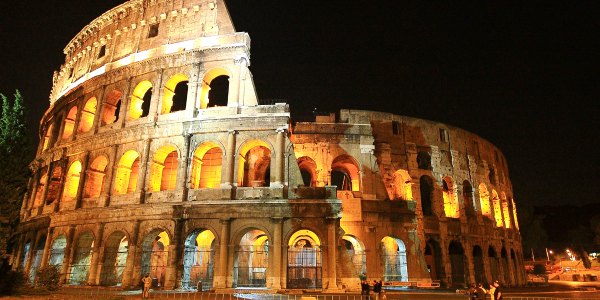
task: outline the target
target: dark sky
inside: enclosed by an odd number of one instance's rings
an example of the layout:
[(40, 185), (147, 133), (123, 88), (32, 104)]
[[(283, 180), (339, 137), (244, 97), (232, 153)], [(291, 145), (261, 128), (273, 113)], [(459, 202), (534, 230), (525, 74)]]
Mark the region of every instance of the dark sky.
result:
[[(594, 1), (581, 1), (510, 3), (503, 1), (356, 1), (316, 1), (228, 0), (228, 5), (237, 30), (248, 32), (252, 39), (251, 68), (260, 98), (284, 98), (290, 103), (294, 114), (306, 114), (314, 109), (334, 112), (341, 108), (376, 110), (440, 121), (477, 133), (502, 149), (507, 158), (517, 204), (578, 204), (600, 202), (599, 154), (600, 74), (599, 20)], [(8, 95), (17, 87), (26, 99), (35, 133), (41, 115), (47, 107), (52, 74), (65, 61), (61, 50), (79, 30), (100, 14), (124, 1), (102, 1), (46, 0), (43, 6), (34, 6), (33, 1), (0, 1), (0, 91)]]

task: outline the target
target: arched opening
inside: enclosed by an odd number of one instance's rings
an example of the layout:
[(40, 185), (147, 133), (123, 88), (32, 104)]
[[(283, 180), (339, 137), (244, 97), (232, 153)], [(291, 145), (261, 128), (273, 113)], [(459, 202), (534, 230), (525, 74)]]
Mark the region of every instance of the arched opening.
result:
[(184, 248), (184, 265), (182, 281), (182, 287), (186, 289), (193, 289), (197, 288), (199, 282), (201, 282), (203, 291), (210, 290), (213, 286), (214, 248), (215, 235), (209, 230), (201, 229), (193, 232), (186, 238)]
[(426, 244), (425, 251), (425, 259), (430, 276), (432, 280), (439, 280), (444, 277), (443, 274), (443, 268), (440, 268), (441, 264), (441, 249), (438, 242), (432, 239), (429, 239)]
[(362, 276), (366, 276), (366, 253), (364, 245), (355, 237), (351, 235), (344, 235), (343, 238), (345, 249), (347, 254), (350, 258), (357, 276), (358, 277)]
[(85, 232), (79, 236), (75, 245), (73, 257), (68, 276), (68, 285), (81, 285), (86, 283), (88, 279), (94, 243), (94, 239), (93, 235), (89, 232)]
[(29, 274), (29, 278), (31, 283), (35, 282), (35, 280), (37, 273), (40, 268), (42, 262), (42, 258), (46, 241), (46, 238), (47, 237), (43, 236), (37, 241), (33, 255), (33, 259), (31, 265)]
[(140, 165), (140, 158), (138, 153), (133, 150), (128, 150), (121, 158), (117, 166), (117, 172), (116, 170), (113, 192), (118, 195), (130, 193), (134, 192), (136, 190), (139, 171)]
[(29, 238), (24, 245), (22, 254), (21, 261), (19, 266), (19, 270), (24, 270), (26, 266), (27, 260), (29, 256), (31, 248), (31, 241)]
[(108, 160), (104, 154), (95, 158), (90, 165), (89, 169), (87, 170), (85, 183), (84, 190), (84, 198), (92, 198), (99, 197), (104, 189), (104, 182), (106, 174), (106, 168), (108, 164)]
[(514, 273), (512, 280), (512, 284), (517, 284), (521, 282), (522, 282), (521, 272), (519, 268), (518, 269), (518, 265), (515, 253), (513, 249), (510, 250), (511, 255), (511, 259), (513, 266)]
[(412, 189), (412, 179), (407, 170), (399, 170), (394, 173), (393, 178), (393, 192), (392, 199), (405, 200), (413, 200)]
[(174, 190), (176, 186), (178, 163), (178, 155), (177, 148), (171, 145), (167, 145), (158, 149), (155, 153), (151, 167), (151, 174), (149, 187), (151, 192), (155, 192), (169, 190)]
[(65, 182), (62, 196), (62, 200), (66, 202), (66, 201), (70, 201), (74, 200), (77, 196), (80, 180), (82, 166), (80, 161), (74, 161), (70, 166), (68, 170)]
[(479, 186), (479, 194), (481, 210), (482, 215), (487, 216), (485, 217), (491, 218), (492, 216), (490, 204), (489, 194), (485, 184), (481, 183)]
[(464, 251), (462, 245), (459, 241), (454, 240), (450, 242), (449, 249), (449, 253), (451, 265), (452, 275), (452, 285), (456, 287), (465, 287), (466, 281), (466, 274), (467, 268), (465, 265), (465, 256)]
[(194, 153), (192, 163), (192, 168), (190, 176), (191, 188), (195, 189), (202, 188), (220, 188), (222, 169), (222, 163), (223, 153), (220, 147), (216, 143), (208, 142), (197, 147)]
[(509, 270), (509, 266), (508, 257), (507, 253), (506, 248), (502, 247), (501, 252), (501, 258), (502, 266), (504, 277), (504, 284), (508, 284), (512, 282)]
[(204, 109), (208, 107), (221, 106), (227, 106), (228, 101), (229, 83), (229, 73), (225, 69), (219, 68), (215, 68), (206, 73), (202, 81), (202, 85), (200, 97), (200, 109)]
[(502, 210), (497, 192), (494, 190), (492, 190), (492, 200), (494, 216), (496, 227), (502, 227), (503, 225)]
[(166, 231), (160, 231), (156, 230), (147, 235), (143, 240), (142, 245), (141, 275), (142, 277), (149, 273), (156, 286), (163, 287), (165, 282), (165, 275), (168, 264), (168, 255), (169, 253), (168, 248), (170, 244), (170, 238)]
[(65, 235), (62, 234), (55, 238), (52, 244), (51, 250), (48, 263), (50, 265), (57, 266), (62, 274), (62, 270), (64, 259), (64, 255), (65, 249), (67, 245), (67, 241)]
[(109, 92), (105, 98), (101, 120), (101, 124), (102, 126), (114, 123), (118, 120), (120, 112), (122, 101), (122, 93), (116, 90), (112, 90), (114, 91)]
[(107, 286), (121, 286), (123, 275), (127, 261), (128, 251), (128, 241), (126, 235), (120, 231), (116, 231), (109, 236), (105, 243), (104, 252), (100, 277), (100, 285)]
[(476, 245), (473, 248), (473, 259), (474, 269), (475, 281), (478, 283), (483, 283), (487, 288), (487, 280), (485, 276), (484, 267), (483, 251), (482, 250), (480, 246)]
[(304, 186), (309, 187), (317, 187), (317, 177), (316, 170), (317, 166), (315, 162), (311, 157), (304, 156), (297, 159), (298, 166), (299, 166)]
[(239, 151), (240, 156), (238, 186), (249, 187), (261, 187), (270, 185), (270, 170), (271, 152), (268, 146), (265, 142), (257, 140), (246, 142), (246, 144)]
[(50, 179), (50, 181), (46, 195), (46, 204), (50, 204), (57, 200), (60, 189), (62, 186), (62, 169), (60, 166), (56, 165), (52, 168), (52, 173)]
[(84, 106), (84, 107), (81, 113), (79, 124), (79, 133), (87, 133), (92, 129), (95, 117), (97, 106), (97, 98), (93, 97), (88, 99)]
[(74, 127), (78, 109), (77, 106), (73, 106), (69, 111), (64, 121), (62, 137), (63, 141), (69, 138), (73, 135)]
[(358, 164), (354, 158), (348, 155), (340, 155), (333, 160), (331, 167), (331, 185), (337, 186), (338, 191), (342, 190), (347, 191), (360, 191), (360, 180), (359, 169)]
[(475, 215), (475, 211), (476, 205), (474, 202), (473, 192), (473, 188), (471, 184), (468, 180), (464, 180), (466, 181), (463, 181), (463, 193), (462, 193), (465, 205), (466, 213), (469, 216), (473, 216)]
[(519, 228), (517, 216), (517, 210), (516, 205), (514, 199), (513, 200), (511, 197), (510, 202), (512, 205), (512, 211), (514, 224), (514, 228), (518, 230), (519, 230)]
[(492, 282), (499, 279), (499, 271), (498, 260), (497, 255), (495, 249), (491, 246), (489, 246), (488, 251), (488, 257), (492, 279)]
[(424, 170), (430, 170), (432, 169), (431, 164), (431, 156), (428, 152), (424, 151), (419, 151), (417, 154), (417, 160), (418, 168)]
[(133, 120), (148, 116), (149, 108), (152, 96), (152, 83), (146, 80), (139, 83), (134, 90), (131, 97), (127, 120)]
[(188, 77), (182, 74), (176, 74), (169, 79), (166, 83), (163, 92), (163, 96), (161, 108), (161, 114), (166, 114), (178, 111), (185, 110), (186, 106), (188, 89)]
[(507, 199), (505, 192), (501, 192), (501, 202), (502, 212), (504, 223), (505, 228), (511, 228), (511, 224), (512, 224), (511, 220), (511, 216), (509, 207), (509, 203)]
[(447, 176), (448, 177), (443, 178), (442, 183), (442, 190), (444, 206), (444, 210), (446, 217), (451, 218), (459, 218), (460, 216), (459, 202), (456, 196), (455, 187), (452, 178)]
[(234, 287), (266, 287), (266, 278), (268, 267), (269, 253), (268, 249), (269, 245), (268, 237), (264, 231), (253, 229), (247, 232), (241, 239), (234, 255)]
[(43, 144), (42, 151), (47, 150), (50, 146), (50, 141), (53, 129), (53, 124), (50, 124), (46, 130), (43, 140)]
[(422, 211), (424, 216), (433, 216), (433, 193), (434, 189), (432, 177), (426, 176), (421, 176), (419, 181), (420, 183), (420, 191), (421, 203)]
[(320, 241), (317, 235), (313, 232), (309, 230), (297, 230), (290, 238), (288, 244), (287, 288), (300, 289), (317, 289), (322, 287), (322, 263)]
[(43, 205), (43, 199), (45, 187), (48, 182), (48, 176), (47, 172), (49, 168), (45, 167), (40, 170), (38, 174), (39, 178), (38, 183), (36, 187), (35, 196), (33, 205), (33, 209)]
[(404, 282), (408, 281), (407, 260), (406, 249), (405, 245), (401, 239), (387, 236), (381, 240), (381, 259), (383, 266), (383, 281), (399, 281)]

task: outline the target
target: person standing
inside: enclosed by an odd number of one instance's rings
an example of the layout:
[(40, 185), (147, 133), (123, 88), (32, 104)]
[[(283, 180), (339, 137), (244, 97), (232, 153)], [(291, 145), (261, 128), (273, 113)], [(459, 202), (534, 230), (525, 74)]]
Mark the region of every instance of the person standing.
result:
[(381, 281), (379, 281), (379, 282), (375, 280), (373, 283), (373, 291), (375, 295), (376, 300), (380, 300), (381, 287), (382, 287)]
[(496, 288), (494, 283), (490, 284), (489, 288), (488, 293), (490, 296), (492, 300), (495, 300), (495, 290)]
[(494, 289), (493, 299), (496, 300), (503, 300), (502, 289), (498, 281), (496, 280), (494, 283), (495, 291)]
[(480, 282), (477, 287), (476, 294), (478, 299), (486, 299), (486, 295), (487, 291), (486, 290)]
[(142, 278), (143, 287), (142, 298), (146, 299), (149, 298), (149, 290), (152, 284), (152, 278), (151, 278), (149, 273), (147, 273), (145, 277)]
[(476, 294), (477, 290), (475, 284), (472, 284), (470, 288), (468, 290), (468, 295), (470, 300), (473, 300), (478, 298), (477, 293)]

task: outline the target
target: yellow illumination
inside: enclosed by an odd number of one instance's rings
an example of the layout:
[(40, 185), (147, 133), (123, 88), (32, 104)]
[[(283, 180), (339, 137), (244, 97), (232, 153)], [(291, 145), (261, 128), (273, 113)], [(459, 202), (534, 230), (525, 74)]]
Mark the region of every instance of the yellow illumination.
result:
[(218, 188), (221, 182), (222, 162), (222, 150), (216, 143), (210, 142), (206, 142), (197, 147), (194, 152), (192, 164), (192, 170), (190, 176), (191, 188)]
[(129, 150), (122, 156), (117, 166), (117, 171), (115, 176), (114, 191), (115, 194), (124, 194), (135, 191), (137, 184), (137, 178), (139, 170), (139, 154), (133, 150)]
[(479, 193), (481, 209), (481, 212), (484, 216), (491, 217), (491, 212), (489, 194), (485, 184), (481, 183), (479, 186)]
[(247, 142), (240, 148), (239, 153), (240, 157), (238, 167), (238, 186), (260, 186), (264, 185), (265, 173), (270, 166), (269, 165), (271, 154), (270, 149), (267, 143), (261, 140), (252, 140)]
[(513, 218), (515, 226), (516, 229), (519, 230), (519, 228), (517, 216), (517, 210), (516, 206), (515, 201), (511, 199), (512, 205), (513, 214)]
[(455, 191), (455, 187), (451, 178), (446, 176), (443, 180), (443, 191), (444, 210), (446, 217), (453, 218), (459, 218), (459, 206)]
[(213, 79), (219, 76), (226, 76), (231, 77), (228, 71), (224, 69), (220, 68), (212, 69), (206, 73), (202, 81), (202, 85), (200, 95), (200, 109), (203, 109), (207, 108), (210, 101), (209, 97), (210, 85)]
[(494, 217), (496, 224), (497, 227), (502, 227), (503, 225), (502, 213), (502, 209), (500, 205), (500, 201), (497, 192), (494, 190), (492, 190), (492, 200), (494, 213)]
[(146, 80), (139, 83), (134, 90), (131, 98), (128, 115), (128, 120), (133, 120), (138, 119), (142, 116), (144, 112), (143, 113), (142, 105), (144, 101), (144, 96), (148, 90), (152, 88), (152, 83)]
[(79, 128), (79, 132), (84, 133), (89, 132), (92, 128), (96, 112), (97, 106), (97, 101), (95, 97), (91, 97), (86, 103), (81, 113)]
[(63, 192), (63, 201), (73, 200), (77, 195), (82, 167), (81, 162), (76, 161), (71, 164), (68, 170)]
[(510, 218), (511, 218), (509, 211), (509, 207), (508, 202), (506, 198), (506, 195), (503, 191), (501, 194), (502, 211), (504, 220), (504, 224), (505, 228), (510, 228), (511, 226)]
[(122, 94), (119, 90), (112, 90), (105, 98), (105, 102), (104, 102), (101, 121), (102, 121), (102, 125), (106, 125), (114, 123), (118, 118), (117, 114), (116, 116), (117, 107), (120, 107)]
[(41, 206), (43, 203), (43, 199), (44, 189), (47, 183), (48, 178), (47, 173), (47, 169), (43, 169), (43, 170), (40, 177), (36, 191), (33, 207), (35, 208)]
[(169, 79), (165, 85), (163, 92), (163, 97), (161, 110), (161, 114), (166, 114), (170, 113), (173, 103), (173, 98), (175, 95), (175, 89), (177, 85), (181, 82), (190, 80), (185, 75), (181, 74), (176, 74)]
[(50, 124), (48, 127), (47, 131), (46, 129), (46, 134), (44, 137), (43, 146), (43, 150), (44, 150), (48, 149), (51, 135), (52, 133), (53, 128), (53, 124)]
[(333, 160), (331, 167), (331, 171), (337, 170), (341, 170), (350, 177), (351, 181), (351, 187), (352, 191), (360, 191), (360, 180), (359, 169), (358, 164), (354, 158), (348, 155), (340, 155)]
[(320, 241), (318, 237), (314, 232), (309, 230), (303, 229), (304, 230), (299, 230), (294, 233), (290, 238), (288, 242), (288, 246), (293, 247), (295, 246), (297, 241), (302, 239), (306, 239), (310, 241), (311, 241), (311, 246), (316, 247), (321, 245)]
[(65, 117), (64, 123), (62, 139), (66, 139), (72, 136), (74, 127), (74, 125), (77, 113), (77, 108), (78, 107), (74, 106), (69, 111), (66, 118)]
[(151, 173), (149, 186), (151, 191), (155, 192), (167, 190), (174, 190), (176, 185), (176, 180), (178, 164), (177, 160), (178, 156), (177, 148), (172, 145), (168, 145), (162, 147), (157, 150), (154, 156), (151, 167)]
[(412, 179), (406, 170), (399, 170), (394, 173), (393, 178), (393, 186), (392, 199), (413, 200), (412, 189), (412, 182), (411, 184)]
[(84, 195), (85, 198), (92, 198), (100, 196), (104, 186), (104, 181), (106, 173), (105, 170), (108, 163), (108, 159), (104, 156), (99, 156), (93, 160), (87, 173), (86, 182), (85, 184)]
[(199, 248), (209, 249), (211, 246), (215, 238), (214, 234), (209, 230), (205, 230), (199, 234), (196, 238), (196, 242)]

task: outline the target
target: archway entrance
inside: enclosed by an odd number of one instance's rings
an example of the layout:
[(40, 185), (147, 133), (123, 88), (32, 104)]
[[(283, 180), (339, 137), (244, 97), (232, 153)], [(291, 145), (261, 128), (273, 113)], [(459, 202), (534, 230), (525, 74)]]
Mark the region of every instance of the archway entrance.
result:
[(100, 278), (100, 284), (106, 286), (120, 286), (122, 281), (123, 272), (124, 272), (127, 260), (127, 256), (128, 242), (127, 238), (123, 232), (118, 231), (111, 234), (107, 240), (104, 252), (104, 256)]
[(253, 229), (247, 232), (241, 239), (239, 245), (236, 250), (234, 265), (234, 287), (266, 287), (266, 278), (268, 267), (268, 246), (269, 242), (266, 233), (260, 230)]
[(357, 273), (355, 275), (366, 276), (366, 254), (364, 246), (357, 238), (351, 235), (344, 235), (343, 238), (346, 252), (350, 258), (354, 267), (354, 271)]
[(38, 241), (34, 250), (32, 263), (30, 269), (30, 273), (29, 278), (32, 283), (35, 281), (36, 274), (39, 269), (41, 265), (43, 253), (46, 241), (46, 236), (42, 236)]
[(426, 243), (425, 252), (425, 259), (430, 276), (432, 280), (439, 280), (443, 277), (441, 273), (443, 273), (443, 269), (438, 268), (441, 264), (441, 250), (438, 242), (432, 239), (431, 239)]
[(182, 287), (185, 289), (192, 289), (197, 288), (200, 282), (202, 285), (202, 290), (210, 290), (213, 285), (214, 248), (215, 235), (209, 230), (199, 229), (191, 233), (185, 240), (184, 261), (184, 267), (182, 281)]
[(485, 277), (484, 267), (483, 252), (481, 248), (481, 247), (477, 246), (477, 245), (473, 247), (473, 257), (475, 281), (478, 283), (483, 283), (487, 285), (487, 281)]
[(406, 249), (403, 241), (397, 238), (386, 236), (380, 241), (381, 249), (381, 260), (383, 264), (383, 281), (408, 281), (407, 261), (406, 254)]
[(451, 265), (452, 275), (452, 286), (459, 286), (464, 287), (466, 283), (466, 274), (465, 259), (464, 250), (461, 243), (458, 241), (452, 241), (449, 246), (449, 253)]
[(499, 279), (498, 266), (498, 260), (495, 249), (491, 246), (490, 246), (488, 250), (488, 256), (491, 274), (492, 278), (491, 277), (492, 282)]
[(65, 235), (60, 235), (53, 242), (48, 264), (51, 265), (58, 266), (58, 267), (62, 274), (62, 267), (64, 260), (64, 254), (67, 243)]
[(322, 261), (321, 256), (320, 241), (317, 235), (313, 232), (309, 230), (299, 230), (293, 234), (289, 240), (288, 247), (288, 265), (287, 288), (300, 289), (314, 289), (322, 287)]
[(141, 277), (145, 276), (146, 274), (150, 274), (150, 276), (153, 280), (153, 285), (160, 287), (164, 287), (165, 276), (168, 260), (168, 247), (170, 243), (170, 239), (166, 231), (153, 231), (144, 238), (142, 248)]
[(70, 270), (68, 284), (73, 285), (81, 285), (86, 283), (89, 275), (89, 270), (91, 262), (92, 255), (92, 251), (94, 244), (94, 238), (92, 234), (87, 232), (79, 236), (77, 241)]

